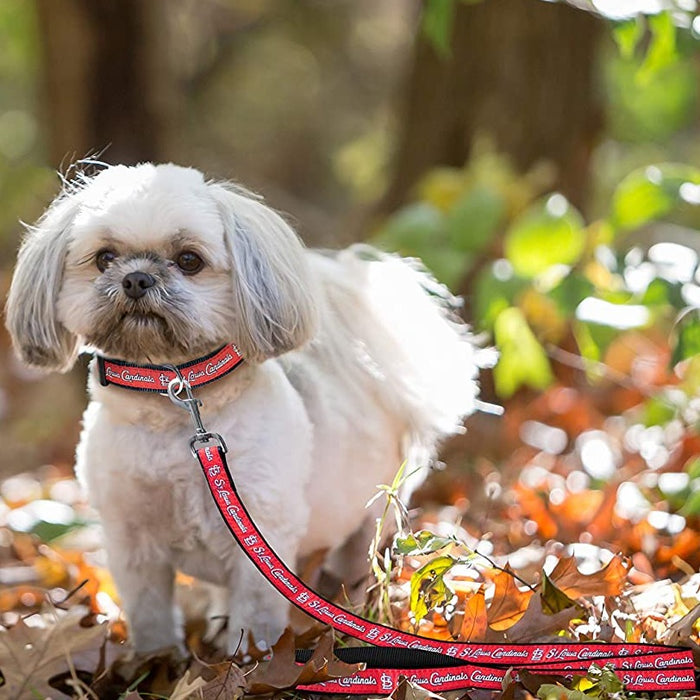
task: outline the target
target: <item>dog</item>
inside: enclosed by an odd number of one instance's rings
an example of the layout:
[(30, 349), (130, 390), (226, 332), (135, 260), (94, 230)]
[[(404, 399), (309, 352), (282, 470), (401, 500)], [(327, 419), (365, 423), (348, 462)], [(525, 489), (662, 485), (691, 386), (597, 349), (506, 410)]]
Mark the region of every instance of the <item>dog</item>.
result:
[(275, 642), (289, 622), (289, 605), (244, 558), (220, 517), (187, 445), (192, 432), (189, 416), (157, 392), (141, 393), (105, 383), (98, 366), (101, 358), (143, 366), (184, 365), (232, 343), (244, 361), (225, 376), (196, 390), (204, 424), (227, 440), (229, 464), (241, 495), (257, 524), (284, 561), (291, 565), (317, 549), (340, 553), (365, 519), (364, 507), (379, 483), (389, 483), (402, 462), (426, 466), (442, 438), (462, 430), (462, 419), (474, 410), (478, 393), (475, 346), (468, 329), (454, 314), (456, 299), (418, 263), (359, 244), (338, 252), (307, 250), (291, 227), (259, 198), (234, 184), (206, 180), (200, 171), (171, 164), (108, 167), (67, 184), (22, 242), (7, 301), (6, 320), (17, 353), (27, 365), (66, 372), (84, 348), (96, 353), (89, 370), (89, 393), (75, 469), (100, 517), (109, 561), (137, 653), (183, 645), (183, 633), (174, 601), (174, 573), (179, 570), (217, 586), (229, 620), (225, 644), (231, 654), (249, 639), (263, 649)]

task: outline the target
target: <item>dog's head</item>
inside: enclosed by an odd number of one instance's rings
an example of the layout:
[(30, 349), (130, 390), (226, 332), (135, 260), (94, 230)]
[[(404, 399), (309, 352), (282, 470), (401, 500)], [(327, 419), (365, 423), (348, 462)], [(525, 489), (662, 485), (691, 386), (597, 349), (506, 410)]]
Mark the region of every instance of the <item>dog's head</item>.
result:
[(86, 344), (106, 354), (136, 362), (173, 362), (199, 355), (227, 342), (235, 342), (246, 359), (257, 361), (294, 349), (309, 339), (315, 326), (316, 309), (302, 244), (282, 218), (249, 193), (231, 185), (206, 181), (199, 171), (178, 166), (142, 164), (134, 167), (112, 166), (61, 193), (34, 227), (30, 227), (20, 250), (7, 303), (7, 325), (19, 356), (28, 364), (49, 369), (70, 369), (81, 345)]

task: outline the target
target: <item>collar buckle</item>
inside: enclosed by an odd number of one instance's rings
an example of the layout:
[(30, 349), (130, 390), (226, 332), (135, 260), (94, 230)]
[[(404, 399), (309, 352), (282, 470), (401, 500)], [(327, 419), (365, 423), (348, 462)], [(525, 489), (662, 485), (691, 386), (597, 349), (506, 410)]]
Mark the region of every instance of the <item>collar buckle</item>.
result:
[[(199, 409), (202, 405), (202, 401), (194, 396), (191, 385), (182, 375), (178, 367), (171, 365), (167, 368), (175, 372), (176, 376), (169, 383), (167, 389), (167, 395), (173, 404), (187, 411), (190, 415), (195, 430), (195, 434), (190, 441), (190, 450), (196, 458), (197, 445), (202, 446), (204, 444), (214, 444), (221, 448), (225, 454), (227, 447), (222, 435), (208, 431), (204, 426)], [(180, 395), (184, 390), (185, 398)]]

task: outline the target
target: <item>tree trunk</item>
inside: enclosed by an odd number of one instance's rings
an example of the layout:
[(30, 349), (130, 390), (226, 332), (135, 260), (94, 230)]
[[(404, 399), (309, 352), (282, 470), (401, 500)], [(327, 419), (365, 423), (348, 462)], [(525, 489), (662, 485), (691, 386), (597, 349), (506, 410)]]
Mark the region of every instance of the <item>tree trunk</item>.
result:
[(388, 212), (406, 200), (412, 187), (426, 170), (437, 165), (463, 166), (468, 156), (475, 133), (491, 134), (497, 148), (510, 156), (518, 169), (524, 171), (541, 159), (548, 159), (556, 168), (556, 187), (579, 206), (585, 201), (588, 185), (588, 168), (591, 151), (602, 126), (602, 111), (597, 98), (594, 79), (597, 40), (604, 25), (592, 15), (566, 5), (535, 0), (484, 0), (475, 4), (456, 3), (450, 58), (440, 58), (422, 36), (417, 39), (403, 107), (402, 129), (394, 165), (394, 176), (381, 208)]
[(49, 141), (47, 145), (52, 165), (57, 166), (88, 155), (101, 154), (99, 159), (112, 163), (133, 163), (146, 160), (157, 160), (164, 152), (172, 97), (163, 43), (166, 39), (161, 16), (166, 9), (162, 0), (36, 0), (43, 53), (44, 110)]

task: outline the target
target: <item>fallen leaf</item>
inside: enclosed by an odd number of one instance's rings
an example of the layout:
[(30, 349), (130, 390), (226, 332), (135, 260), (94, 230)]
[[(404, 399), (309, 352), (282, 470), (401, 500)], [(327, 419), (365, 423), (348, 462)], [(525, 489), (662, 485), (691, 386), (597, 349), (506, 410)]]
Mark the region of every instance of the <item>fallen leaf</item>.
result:
[(168, 697), (172, 700), (186, 700), (191, 697), (200, 700), (236, 700), (244, 695), (247, 684), (247, 679), (239, 667), (232, 660), (209, 665), (196, 660), (177, 683)]
[(559, 684), (543, 684), (539, 689), (536, 696), (542, 700), (591, 700), (583, 691), (569, 689)]
[(570, 598), (554, 584), (548, 575), (543, 570), (542, 574), (541, 593), (543, 605), (543, 609), (546, 613), (551, 614), (557, 613), (576, 606), (576, 602)]
[(509, 565), (505, 565), (504, 570), (498, 572), (493, 579), (495, 586), (493, 598), (487, 612), (488, 623), (491, 628), (498, 631), (507, 629), (520, 620), (525, 613), (529, 602), (534, 592), (530, 589), (520, 590), (517, 585), (513, 572)]
[(552, 634), (567, 630), (570, 621), (580, 614), (580, 610), (578, 606), (567, 608), (553, 614), (548, 614), (543, 611), (542, 596), (538, 593), (531, 597), (527, 610), (520, 620), (514, 625), (505, 631), (507, 639), (512, 642), (524, 642), (537, 640)]
[(217, 665), (217, 676), (205, 684), (197, 693), (197, 698), (201, 698), (201, 700), (237, 700), (243, 696), (247, 686), (247, 680), (244, 674), (238, 666), (231, 662), (227, 662)]
[(605, 567), (596, 572), (589, 574), (583, 574), (578, 570), (575, 557), (571, 556), (561, 559), (549, 576), (550, 581), (554, 583), (558, 589), (570, 598), (579, 598), (589, 596), (616, 596), (620, 594), (626, 581), (630, 565), (630, 561), (618, 555), (613, 557)]
[(174, 646), (143, 653), (129, 652), (121, 656), (112, 663), (104, 674), (95, 680), (91, 689), (97, 697), (109, 696), (114, 688), (134, 687), (144, 694), (157, 694), (164, 695), (170, 691), (177, 679), (183, 675), (186, 667), (186, 662), (178, 648)]
[[(75, 608), (70, 613), (49, 621), (47, 626), (29, 626), (22, 618), (10, 629), (0, 633), (0, 669), (5, 681), (2, 689), (5, 696), (14, 700), (34, 700), (38, 697), (66, 697), (48, 683), (52, 677), (71, 670), (71, 658), (78, 652), (90, 648), (100, 648), (106, 637), (107, 625), (97, 625), (90, 627), (80, 627), (80, 619), (85, 612)], [(92, 672), (95, 669), (74, 669)]]
[(666, 642), (670, 645), (679, 645), (687, 643), (690, 639), (694, 631), (694, 626), (697, 620), (700, 619), (700, 604), (698, 604), (684, 616), (669, 627), (669, 634)]
[(334, 637), (333, 630), (328, 628), (327, 632), (321, 636), (318, 645), (307, 662), (303, 664), (296, 663), (295, 650), (295, 636), (288, 628), (272, 649), (272, 657), (269, 661), (260, 663), (248, 677), (248, 692), (253, 695), (264, 694), (301, 685), (312, 684), (355, 674), (363, 668), (362, 664), (347, 664), (337, 659), (334, 654)]
[(400, 676), (397, 686), (387, 700), (443, 700), (443, 697), (425, 689), (419, 685), (410, 681), (406, 677)]
[(614, 482), (610, 482), (603, 490), (603, 498), (595, 513), (586, 528), (595, 541), (609, 539), (610, 534), (614, 534), (614, 528), (613, 524), (614, 520), (615, 507), (617, 503), (617, 498), (618, 484)]
[(203, 688), (207, 686), (207, 682), (202, 676), (198, 675), (192, 669), (188, 669), (180, 679), (170, 693), (170, 700), (186, 700), (194, 694), (200, 692)]
[(473, 641), (483, 639), (488, 628), (486, 604), (484, 591), (481, 589), (469, 598), (465, 607), (460, 633), (460, 639), (464, 641)]

